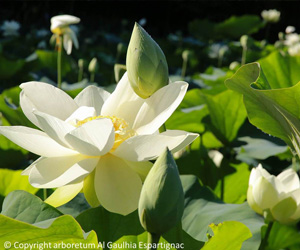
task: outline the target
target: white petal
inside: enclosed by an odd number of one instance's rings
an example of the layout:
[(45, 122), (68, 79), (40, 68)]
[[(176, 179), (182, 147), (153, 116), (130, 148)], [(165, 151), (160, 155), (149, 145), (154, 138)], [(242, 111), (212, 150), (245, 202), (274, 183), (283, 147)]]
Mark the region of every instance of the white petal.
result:
[(292, 169), (287, 169), (278, 175), (277, 178), (284, 186), (284, 190), (286, 193), (300, 188), (300, 185), (299, 178), (296, 172)]
[(249, 185), (253, 185), (256, 180), (261, 176), (261, 172), (257, 170), (259, 169), (257, 168), (262, 168), (262, 165), (260, 164), (259, 163), (258, 167), (252, 168), (249, 180)]
[(67, 15), (58, 15), (51, 18), (51, 23), (55, 23), (56, 22), (60, 23), (65, 26), (66, 25), (75, 24), (80, 22), (80, 18), (76, 17), (77, 16)]
[(127, 71), (121, 79), (117, 86), (115, 90), (109, 97), (105, 102), (102, 109), (102, 115), (115, 116), (125, 119), (128, 123), (131, 128), (136, 118), (136, 116), (145, 100), (141, 98), (137, 95), (135, 93), (131, 87), (127, 75)]
[(79, 183), (67, 185), (62, 187), (57, 188), (45, 201), (45, 203), (55, 207), (58, 207), (65, 204), (71, 200), (82, 190), (83, 186), (83, 182), (79, 182)]
[(110, 151), (114, 143), (115, 136), (114, 131), (114, 127), (110, 119), (99, 119), (90, 121), (77, 128), (73, 130), (65, 136), (66, 141), (75, 149), (82, 154), (87, 155), (96, 156), (100, 156), (105, 154)]
[(98, 166), (96, 167), (95, 180), (95, 188), (98, 199), (102, 206), (108, 210), (112, 212), (121, 214), (126, 215), (136, 210), (138, 206), (138, 202), (142, 186), (141, 180), (137, 174), (122, 160), (109, 154), (100, 159)]
[(75, 112), (71, 114), (71, 116), (66, 119), (66, 122), (72, 125), (73, 126), (77, 126), (77, 122), (80, 121), (81, 121), (87, 118), (96, 116), (96, 111), (94, 107), (80, 106)]
[(76, 103), (80, 106), (94, 107), (96, 111), (96, 115), (100, 115), (101, 114), (101, 110), (104, 103), (108, 98), (110, 95), (110, 93), (101, 88), (94, 86), (89, 86), (83, 90), (77, 95), (75, 99), (74, 99)]
[(278, 203), (279, 199), (279, 194), (276, 189), (275, 189), (273, 184), (270, 183), (270, 181), (275, 182), (276, 180), (274, 176), (273, 177), (272, 175), (270, 180), (265, 179), (262, 175), (255, 182), (253, 186), (253, 195), (255, 203), (263, 210), (266, 209), (271, 209), (274, 205)]
[(188, 88), (188, 84), (184, 82), (174, 82), (162, 88), (155, 92), (152, 96), (145, 100), (145, 102), (139, 111), (136, 118), (133, 128), (139, 134), (151, 134), (160, 128), (171, 115), (180, 104)]
[(122, 143), (113, 153), (115, 155), (121, 158), (131, 161), (144, 161), (151, 160), (157, 158), (167, 146), (173, 153), (183, 148), (188, 145), (193, 141), (199, 136), (198, 134), (190, 133), (184, 131), (174, 130), (169, 130), (160, 134), (150, 135), (141, 135), (132, 137)]
[(64, 34), (63, 39), (63, 43), (64, 49), (65, 49), (67, 54), (70, 55), (72, 51), (72, 41), (70, 35), (69, 37), (69, 33), (65, 33), (67, 34)]
[(259, 164), (256, 169), (259, 173), (257, 173), (261, 176), (262, 176), (267, 179), (268, 178), (272, 175), (271, 174), (263, 168), (261, 164)]
[(82, 155), (75, 155), (77, 156), (65, 157), (41, 158), (35, 162), (29, 174), (29, 181), (32, 186), (40, 188), (54, 188), (59, 187), (76, 182), (82, 181), (84, 177), (91, 173), (97, 164), (100, 158), (86, 158)]
[(2, 126), (0, 129), (0, 133), (7, 137), (7, 138), (15, 143), (21, 147), (35, 154), (47, 157), (56, 157), (72, 155), (77, 154), (77, 152), (62, 146), (56, 142), (43, 132), (38, 130), (26, 127), (20, 126)]
[(153, 165), (154, 164), (148, 161), (140, 162), (138, 162), (128, 161), (123, 159), (129, 167), (137, 173), (140, 177), (143, 182), (144, 182), (149, 172)]
[(74, 44), (75, 48), (78, 49), (79, 47), (79, 45), (77, 37), (75, 33), (71, 28), (69, 34), (71, 38), (71, 39)]
[(70, 125), (70, 124), (55, 117), (42, 112), (36, 111), (33, 112), (37, 119), (40, 125), (40, 128), (45, 131), (47, 135), (63, 146), (67, 147), (71, 147), (70, 146), (64, 138), (66, 134), (75, 129), (74, 126)]
[(30, 121), (32, 121), (35, 125), (39, 126), (36, 118), (32, 113), (33, 109), (43, 112), (58, 118), (62, 120), (66, 120), (78, 107), (74, 100), (67, 94), (63, 91), (49, 84), (40, 82), (28, 82), (20, 85), (21, 88), (23, 89), (20, 96), (20, 104), (23, 111)]

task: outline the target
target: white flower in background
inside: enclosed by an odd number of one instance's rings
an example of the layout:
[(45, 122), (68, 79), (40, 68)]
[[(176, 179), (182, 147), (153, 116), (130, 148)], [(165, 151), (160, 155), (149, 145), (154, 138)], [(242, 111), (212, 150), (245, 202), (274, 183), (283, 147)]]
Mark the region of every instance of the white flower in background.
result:
[(274, 23), (278, 22), (280, 19), (280, 15), (281, 13), (275, 9), (271, 9), (269, 10), (263, 10), (261, 13), (262, 18), (267, 22)]
[(72, 50), (72, 47), (73, 43), (76, 49), (77, 47), (77, 50), (79, 46), (75, 31), (69, 27), (72, 24), (76, 24), (80, 22), (80, 19), (77, 17), (69, 15), (59, 15), (51, 18), (51, 30), (57, 37), (63, 36), (63, 45), (67, 53), (67, 54), (71, 54)]
[(295, 27), (293, 26), (287, 26), (285, 32), (287, 34), (289, 34), (295, 32)]
[(74, 100), (63, 91), (49, 84), (38, 82), (30, 82), (21, 84), (20, 105), (27, 118), (41, 130), (20, 126), (0, 126), (0, 132), (15, 143), (41, 157), (22, 173), (29, 176), (29, 181), (34, 187), (43, 188), (59, 188), (46, 200), (50, 205), (59, 206), (69, 201), (82, 190), (88, 202), (93, 206), (101, 205), (110, 211), (126, 215), (137, 209), (142, 183), (153, 164), (148, 161), (155, 159), (168, 147), (174, 153), (189, 145), (199, 135), (177, 130), (168, 130), (162, 133), (157, 132), (182, 101), (188, 86), (186, 82), (174, 82), (160, 89), (147, 99), (143, 99), (136, 95), (131, 87), (126, 72), (111, 95), (99, 87), (91, 86), (84, 89)]
[(289, 33), (291, 34), (287, 34), (285, 37), (284, 45), (285, 44), (287, 46), (292, 46), (296, 44), (300, 43), (300, 38), (299, 34), (295, 33)]
[(300, 43), (293, 45), (288, 48), (288, 53), (292, 56), (300, 56)]
[(3, 36), (7, 36), (5, 37), (12, 36), (18, 36), (19, 34), (20, 24), (18, 22), (14, 21), (4, 21), (4, 22), (1, 27), (1, 29), (3, 32)]
[(254, 211), (264, 216), (268, 219), (279, 221), (280, 223), (287, 224), (295, 222), (300, 218), (300, 184), (298, 174), (292, 169), (285, 170), (277, 176), (270, 175), (259, 163), (257, 168), (252, 169), (249, 181), (249, 186), (247, 195), (247, 199), (250, 206)]

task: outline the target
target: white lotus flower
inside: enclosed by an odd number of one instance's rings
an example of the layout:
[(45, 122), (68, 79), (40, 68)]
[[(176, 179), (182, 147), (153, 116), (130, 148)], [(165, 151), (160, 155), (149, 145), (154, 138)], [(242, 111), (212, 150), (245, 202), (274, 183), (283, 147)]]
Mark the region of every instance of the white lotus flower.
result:
[(292, 46), (300, 43), (300, 38), (299, 34), (295, 33), (289, 33), (291, 34), (287, 34), (285, 38), (284, 44), (287, 46)]
[(80, 22), (80, 19), (77, 17), (69, 15), (59, 15), (51, 18), (51, 28), (50, 28), (53, 33), (58, 36), (63, 36), (63, 44), (67, 54), (71, 54), (72, 50), (72, 46), (74, 42), (74, 47), (78, 49), (79, 45), (76, 35), (76, 33), (68, 26), (72, 24), (76, 24)]
[(289, 47), (288, 46), (288, 51), (289, 55), (294, 56), (300, 56), (300, 43), (293, 45)]
[(280, 15), (281, 13), (275, 9), (271, 9), (269, 10), (263, 10), (261, 14), (262, 18), (267, 22), (274, 23), (278, 22), (280, 19)]
[(88, 202), (93, 206), (101, 205), (110, 211), (126, 215), (137, 208), (142, 182), (145, 178), (152, 165), (149, 161), (157, 158), (167, 147), (174, 152), (178, 151), (192, 142), (199, 135), (177, 130), (168, 130), (160, 134), (158, 130), (180, 104), (186, 92), (188, 84), (184, 82), (174, 82), (160, 89), (147, 99), (142, 99), (132, 91), (126, 72), (111, 95), (99, 87), (91, 86), (84, 89), (74, 100), (61, 90), (49, 84), (38, 82), (30, 82), (21, 84), (20, 104), (25, 116), (43, 131), (21, 126), (12, 126), (0, 127), (0, 132), (15, 143), (41, 157), (37, 160), (22, 173), (29, 176), (29, 181), (34, 187), (43, 188), (58, 188), (46, 201), (52, 205), (59, 206), (74, 198), (78, 192), (83, 191)]
[(18, 36), (19, 34), (18, 30), (20, 29), (20, 24), (18, 22), (14, 21), (4, 21), (3, 26), (2, 24), (1, 29), (3, 32), (3, 36)]
[(265, 216), (266, 218), (276, 220), (283, 224), (287, 224), (295, 222), (300, 219), (300, 182), (297, 173), (292, 169), (285, 170), (277, 176), (270, 175), (259, 163), (257, 168), (252, 169), (249, 181), (249, 186), (247, 195), (247, 199), (250, 206), (254, 211)]
[(294, 26), (287, 26), (285, 30), (285, 33), (288, 34), (295, 32), (295, 30), (296, 30)]

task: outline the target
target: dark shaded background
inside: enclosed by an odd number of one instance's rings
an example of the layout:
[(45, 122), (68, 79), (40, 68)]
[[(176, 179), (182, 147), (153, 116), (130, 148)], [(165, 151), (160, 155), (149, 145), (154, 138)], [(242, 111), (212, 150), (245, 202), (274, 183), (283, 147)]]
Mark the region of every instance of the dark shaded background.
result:
[[(125, 19), (129, 21), (129, 26), (133, 26), (134, 21), (138, 21), (142, 18), (146, 18), (147, 22), (146, 29), (153, 35), (163, 37), (167, 34), (180, 30), (187, 33), (187, 24), (194, 19), (208, 19), (212, 21), (221, 21), (233, 15), (254, 14), (260, 15), (262, 10), (275, 8), (281, 12), (281, 21), (272, 27), (272, 32), (269, 37), (271, 41), (277, 40), (278, 32), (283, 31), (287, 25), (291, 25), (296, 26), (298, 33), (300, 30), (299, 20), (300, 10), (300, 2), (296, 1), (190, 1), (1, 1), (0, 16), (0, 21), (9, 20), (16, 20), (21, 23), (23, 31), (27, 28), (36, 27), (36, 28), (49, 27), (51, 16), (59, 14), (71, 14), (80, 17), (83, 25), (92, 29), (101, 29), (110, 32), (117, 33), (122, 28), (121, 22)], [(261, 39), (264, 35), (264, 31), (254, 35), (256, 39)]]

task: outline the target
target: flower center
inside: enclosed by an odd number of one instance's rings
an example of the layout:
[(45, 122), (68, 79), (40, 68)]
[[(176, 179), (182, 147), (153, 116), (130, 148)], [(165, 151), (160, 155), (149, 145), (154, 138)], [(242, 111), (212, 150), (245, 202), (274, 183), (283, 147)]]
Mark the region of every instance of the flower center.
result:
[(115, 139), (114, 144), (111, 150), (112, 153), (122, 142), (123, 142), (131, 137), (132, 137), (137, 134), (136, 133), (133, 129), (128, 128), (128, 124), (124, 119), (116, 117), (117, 116), (105, 116), (99, 115), (101, 116), (95, 116), (87, 118), (83, 120), (77, 122), (76, 127), (78, 127), (90, 121), (101, 118), (107, 118), (111, 120), (113, 124), (115, 132)]

